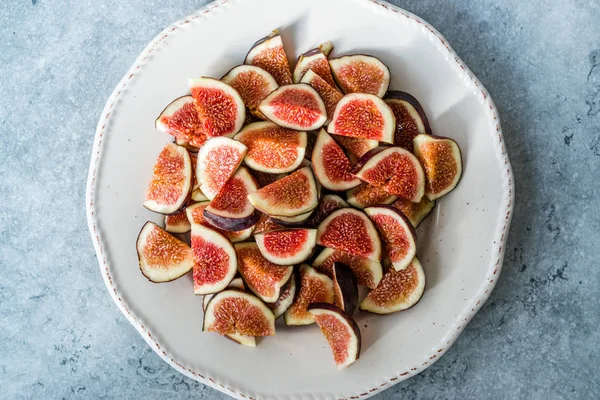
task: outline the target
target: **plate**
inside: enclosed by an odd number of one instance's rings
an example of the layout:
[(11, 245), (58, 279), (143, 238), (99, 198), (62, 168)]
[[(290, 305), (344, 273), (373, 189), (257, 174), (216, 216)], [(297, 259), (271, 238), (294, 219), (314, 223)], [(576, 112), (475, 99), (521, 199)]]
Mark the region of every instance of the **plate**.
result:
[[(101, 116), (94, 144), (87, 188), (87, 211), (90, 230), (106, 286), (121, 311), (155, 351), (175, 369), (192, 378), (240, 399), (349, 399), (366, 398), (424, 370), (444, 354), (490, 294), (500, 274), (506, 237), (511, 218), (514, 188), (510, 164), (504, 147), (498, 114), (489, 94), (435, 29), (416, 16), (388, 4), (370, 0), (315, 0), (291, 1), (271, 0), (217, 1), (162, 31), (147, 47), (113, 92)], [(171, 100), (188, 92), (187, 78), (201, 75), (219, 77), (241, 62), (252, 43), (276, 28), (280, 28), (290, 58), (328, 39), (335, 44), (334, 55), (365, 52), (379, 57), (391, 68), (391, 88), (409, 92), (421, 100), (435, 133), (456, 139), (463, 151), (464, 173), (457, 190), (440, 200), (433, 214), (420, 226), (418, 253), (426, 271), (427, 289), (420, 303), (411, 310), (384, 317), (361, 313), (357, 318), (364, 338), (361, 359), (345, 371), (336, 370), (327, 344), (316, 326), (291, 329), (280, 328), (276, 337), (262, 340), (256, 348), (246, 348), (213, 334), (202, 333), (201, 297), (193, 295), (190, 275), (167, 284), (151, 284), (138, 270), (134, 240), (146, 220), (162, 223), (162, 217), (141, 207), (156, 156), (171, 137), (154, 130), (154, 119)]]

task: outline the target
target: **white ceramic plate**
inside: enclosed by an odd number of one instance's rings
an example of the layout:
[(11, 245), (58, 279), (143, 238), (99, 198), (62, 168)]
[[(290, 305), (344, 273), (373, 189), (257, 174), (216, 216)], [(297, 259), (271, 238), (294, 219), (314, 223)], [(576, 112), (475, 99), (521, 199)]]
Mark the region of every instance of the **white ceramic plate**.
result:
[[(366, 0), (316, 0), (290, 1), (274, 0), (218, 1), (166, 29), (150, 43), (110, 97), (98, 126), (90, 168), (87, 195), (88, 221), (105, 282), (116, 304), (154, 350), (174, 368), (184, 374), (238, 398), (285, 399), (366, 398), (422, 371), (444, 354), (489, 295), (499, 276), (513, 201), (512, 173), (503, 142), (497, 111), (489, 95), (437, 31), (418, 17), (385, 3)], [(465, 170), (458, 188), (439, 202), (432, 216), (419, 228), (419, 255), (427, 274), (427, 289), (420, 303), (410, 311), (382, 317), (362, 313), (356, 316), (364, 338), (361, 359), (345, 371), (337, 371), (325, 341), (316, 325), (294, 329), (279, 328), (277, 336), (261, 341), (257, 348), (245, 348), (214, 334), (202, 333), (201, 297), (193, 295), (190, 275), (168, 284), (151, 284), (138, 270), (134, 240), (146, 219), (161, 223), (163, 218), (144, 209), (142, 203), (155, 158), (170, 137), (154, 130), (154, 119), (171, 100), (188, 92), (187, 78), (201, 75), (219, 77), (242, 61), (252, 43), (276, 28), (280, 28), (290, 58), (328, 39), (335, 44), (334, 55), (365, 52), (379, 57), (391, 68), (391, 88), (410, 92), (421, 101), (435, 133), (456, 139), (462, 149)]]

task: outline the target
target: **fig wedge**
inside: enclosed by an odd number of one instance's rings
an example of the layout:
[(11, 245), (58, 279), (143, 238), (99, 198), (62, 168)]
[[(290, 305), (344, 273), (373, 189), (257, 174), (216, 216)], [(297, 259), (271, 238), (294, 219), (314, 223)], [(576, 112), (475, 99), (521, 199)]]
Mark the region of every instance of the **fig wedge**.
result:
[(365, 154), (369, 151), (379, 146), (379, 142), (376, 140), (364, 139), (352, 137), (335, 135), (332, 137), (345, 149), (351, 154), (358, 158), (362, 157)]
[(282, 316), (285, 312), (291, 305), (294, 300), (296, 292), (296, 281), (295, 276), (293, 273), (292, 275), (286, 284), (282, 287), (280, 291), (280, 295), (276, 302), (272, 303), (267, 303), (267, 305), (273, 312), (275, 319), (277, 319)]
[(300, 83), (304, 83), (308, 84), (319, 94), (325, 105), (327, 115), (327, 119), (324, 124), (327, 125), (331, 120), (335, 111), (336, 106), (343, 96), (343, 95), (335, 86), (330, 84), (316, 73), (308, 69), (300, 81)]
[(410, 221), (414, 228), (418, 227), (422, 221), (430, 215), (436, 204), (436, 201), (431, 201), (424, 195), (419, 203), (414, 203), (405, 199), (399, 198), (391, 205), (401, 211)]
[(178, 145), (189, 145), (196, 149), (202, 146), (206, 140), (206, 136), (203, 130), (203, 126), (198, 113), (192, 96), (188, 95), (177, 98), (172, 101), (161, 113), (155, 122), (156, 129), (169, 134), (175, 137)]
[(251, 65), (239, 65), (230, 70), (226, 75), (221, 78), (221, 81), (229, 85), (238, 91), (246, 107), (251, 111), (256, 109), (258, 105), (265, 97), (279, 86), (273, 76), (263, 69), (259, 67)]
[(297, 292), (294, 300), (290, 307), (284, 312), (284, 320), (287, 326), (296, 326), (309, 325), (315, 322), (314, 317), (307, 309), (310, 304), (318, 302), (329, 303), (333, 303), (334, 299), (333, 290), (333, 284), (330, 278), (311, 267), (305, 264), (301, 264), (299, 271), (299, 281), (297, 287)]
[(278, 230), (257, 234), (255, 236), (256, 243), (262, 255), (269, 261), (275, 264), (287, 266), (302, 263), (310, 257), (316, 245), (316, 229), (299, 228), (295, 229), (286, 229)]
[(234, 174), (243, 160), (247, 152), (247, 148), (244, 144), (229, 138), (222, 137), (208, 140), (199, 152), (197, 161), (196, 172), (196, 177), (201, 189), (202, 193), (210, 200), (214, 199), (221, 190), (225, 184)]
[(347, 192), (347, 200), (349, 204), (357, 208), (362, 209), (369, 206), (379, 204), (392, 204), (397, 198), (397, 196), (389, 194), (382, 188), (365, 183)]
[(293, 79), (294, 83), (298, 83), (309, 71), (312, 71), (329, 85), (335, 88), (335, 82), (332, 75), (327, 55), (324, 51), (330, 52), (333, 47), (332, 42), (326, 42), (317, 47), (306, 52), (300, 56), (296, 64), (293, 74)]
[(252, 47), (247, 55), (244, 63), (257, 66), (270, 73), (279, 85), (287, 85), (292, 83), (292, 75), (288, 59), (278, 30), (274, 30), (270, 35), (257, 41)]
[(309, 226), (316, 227), (330, 214), (334, 211), (343, 208), (349, 207), (348, 203), (346, 203), (343, 199), (336, 195), (329, 194), (324, 196), (323, 196), (317, 208), (314, 212), (307, 224)]
[[(209, 200), (207, 196), (203, 193), (199, 185), (195, 186), (197, 187), (194, 187), (191, 196), (191, 200), (195, 201), (196, 202), (201, 202)], [(193, 164), (194, 168), (197, 163)]]
[(355, 187), (361, 184), (361, 181), (350, 173), (352, 166), (348, 158), (342, 149), (323, 128), (319, 131), (312, 155), (312, 165), (315, 176), (324, 188), (334, 191), (344, 191)]
[(249, 228), (241, 231), (228, 231), (217, 228), (204, 218), (204, 211), (210, 203), (209, 200), (191, 205), (186, 208), (186, 215), (191, 225), (198, 224), (217, 231), (227, 238), (233, 243), (239, 242), (249, 239), (253, 232), (253, 228)]
[(295, 227), (304, 225), (309, 218), (310, 218), (314, 211), (313, 210), (309, 211), (309, 212), (295, 216), (272, 216), (272, 220), (276, 223), (281, 225), (285, 227)]
[(261, 233), (279, 229), (284, 229), (286, 226), (279, 224), (273, 220), (270, 216), (266, 214), (262, 214), (260, 219), (258, 223), (254, 227), (254, 234), (256, 235)]
[[(243, 291), (245, 291), (245, 287), (243, 281), (241, 277), (235, 277), (230, 283), (227, 287), (227, 289), (235, 289)], [(210, 301), (214, 296), (214, 294), (207, 294), (203, 296), (202, 301), (202, 305), (203, 311), (206, 311), (208, 304)]]
[(198, 295), (204, 295), (218, 292), (226, 288), (234, 278), (237, 270), (237, 260), (235, 251), (230, 241), (221, 234), (214, 230), (198, 224), (192, 224), (191, 235), (191, 246), (193, 251), (195, 263), (193, 270), (194, 293)]
[(358, 284), (373, 289), (378, 285), (382, 278), (383, 274), (383, 268), (381, 262), (368, 259), (352, 255), (343, 251), (326, 248), (314, 259), (312, 265), (329, 276), (333, 278), (333, 266), (337, 261), (349, 266), (356, 277)]
[(324, 102), (316, 91), (308, 84), (300, 83), (289, 85), (281, 86), (261, 101), (258, 108), (259, 112), (269, 120), (280, 126), (291, 129), (302, 131), (309, 131), (318, 129), (324, 124), (327, 119), (327, 111)]
[(165, 216), (165, 231), (172, 233), (186, 233), (191, 230), (191, 226), (187, 217), (186, 209), (181, 211), (174, 214), (168, 215)]
[(331, 70), (336, 81), (344, 93), (363, 93), (375, 95), (380, 98), (384, 96), (388, 88), (390, 80), (390, 73), (388, 67), (376, 57), (365, 55), (350, 55), (329, 60)]
[(384, 98), (385, 102), (389, 105), (393, 112), (396, 120), (396, 127), (394, 139), (394, 145), (401, 146), (413, 153), (413, 139), (419, 134), (424, 133), (431, 134), (428, 120), (422, 107), (418, 100), (408, 93), (399, 91), (388, 91)]
[(349, 315), (352, 316), (356, 310), (358, 303), (358, 286), (356, 278), (349, 266), (341, 263), (334, 263), (333, 274), (334, 304)]

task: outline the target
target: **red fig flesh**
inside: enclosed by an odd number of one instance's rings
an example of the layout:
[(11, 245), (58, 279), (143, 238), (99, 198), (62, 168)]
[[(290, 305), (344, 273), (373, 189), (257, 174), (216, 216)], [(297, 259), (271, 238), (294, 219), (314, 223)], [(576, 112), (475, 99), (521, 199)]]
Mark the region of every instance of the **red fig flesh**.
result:
[(191, 246), (194, 254), (195, 264), (193, 269), (194, 291), (195, 294), (206, 294), (215, 293), (225, 289), (235, 276), (237, 269), (237, 260), (235, 251), (230, 241), (225, 237), (216, 231), (199, 224), (193, 224), (191, 232)]
[(389, 68), (375, 57), (364, 55), (350, 55), (329, 60), (330, 66), (335, 79), (340, 87), (346, 94), (351, 93), (365, 93), (374, 95), (381, 98), (386, 92), (388, 88), (390, 80)]
[(227, 231), (216, 227), (204, 218), (204, 211), (210, 202), (206, 201), (187, 206), (186, 211), (187, 217), (191, 225), (198, 224), (217, 231), (234, 243), (243, 241), (249, 238), (253, 232), (253, 228), (249, 228), (241, 231)]
[(389, 91), (384, 98), (385, 102), (389, 105), (393, 112), (396, 120), (396, 129), (394, 139), (394, 145), (401, 146), (413, 153), (413, 140), (418, 134), (423, 133), (431, 134), (431, 130), (429, 126), (428, 120), (420, 103), (411, 95), (405, 92), (395, 91)]
[(265, 258), (271, 262), (278, 265), (292, 265), (301, 263), (310, 257), (316, 244), (316, 229), (297, 228), (299, 229), (285, 229), (262, 233), (255, 235), (256, 244)]
[(417, 228), (422, 221), (427, 217), (428, 217), (434, 208), (436, 203), (435, 200), (431, 201), (424, 195), (419, 203), (414, 203), (405, 199), (399, 198), (391, 205), (401, 211), (410, 221), (414, 228)]
[(275, 230), (280, 229), (284, 229), (284, 226), (275, 222), (270, 216), (266, 214), (262, 214), (260, 219), (258, 223), (254, 227), (254, 234), (258, 234)]
[(343, 95), (335, 86), (330, 84), (316, 73), (309, 69), (304, 75), (300, 81), (300, 83), (304, 83), (308, 84), (319, 94), (325, 105), (327, 116), (326, 125), (331, 121), (337, 104), (342, 99)]
[(326, 248), (313, 260), (313, 266), (325, 273), (329, 276), (333, 277), (333, 266), (337, 261), (349, 266), (356, 277), (358, 284), (374, 289), (382, 279), (383, 274), (383, 270), (381, 262), (368, 259), (352, 255), (343, 251)]
[(296, 292), (296, 280), (293, 274), (292, 275), (286, 284), (282, 287), (280, 291), (280, 295), (278, 299), (275, 303), (268, 303), (267, 305), (273, 312), (275, 319), (276, 319), (283, 315), (288, 308), (290, 307), (294, 300)]
[(263, 69), (252, 65), (238, 65), (231, 70), (220, 80), (237, 90), (244, 103), (248, 109), (253, 110), (257, 108), (259, 103), (270, 93), (279, 87), (273, 76)]
[(317, 92), (309, 85), (302, 83), (296, 84), (281, 86), (270, 94), (260, 102), (258, 109), (266, 118), (280, 126), (295, 130), (304, 131), (316, 130), (324, 124), (327, 118), (327, 112), (323, 101)]
[(361, 181), (350, 173), (352, 167), (348, 158), (340, 146), (327, 133), (324, 129), (321, 129), (318, 134), (314, 149), (312, 155), (312, 161), (314, 174), (324, 188), (335, 191), (342, 191), (350, 189), (360, 185)]
[(253, 46), (246, 57), (245, 64), (255, 65), (270, 73), (279, 85), (287, 85), (292, 83), (292, 75), (288, 59), (279, 33), (276, 29), (268, 36), (259, 40)]
[(202, 192), (210, 200), (214, 199), (221, 190), (225, 184), (233, 175), (243, 160), (247, 152), (247, 148), (244, 144), (229, 138), (222, 137), (212, 139), (207, 141), (198, 154), (198, 159), (196, 169), (196, 176)]
[(185, 209), (181, 211), (174, 214), (168, 215), (165, 216), (165, 231), (172, 233), (186, 233), (191, 230), (191, 226), (187, 216), (186, 210)]
[(427, 182), (425, 186), (425, 196), (432, 201), (441, 197), (453, 190), (460, 180), (462, 173), (462, 159), (460, 149), (458, 145), (454, 140), (442, 137), (420, 134), (414, 138), (414, 148), (415, 154), (423, 166), (425, 173)]
[(175, 137), (179, 145), (189, 144), (197, 149), (206, 141), (206, 136), (203, 130), (203, 125), (195, 106), (193, 97), (189, 95), (180, 97), (171, 102), (161, 113), (155, 122), (156, 129), (169, 134)]
[(379, 142), (377, 140), (373, 140), (357, 138), (352, 137), (335, 135), (334, 138), (340, 145), (357, 158), (361, 157), (369, 151), (379, 146)]
[[(243, 281), (241, 277), (235, 277), (230, 283), (227, 287), (227, 289), (237, 289), (243, 291), (245, 291), (245, 287)], [(214, 296), (214, 294), (207, 294), (203, 296), (202, 301), (202, 308), (206, 313), (207, 306), (210, 301)]]
[(391, 195), (382, 188), (365, 183), (347, 192), (347, 200), (349, 204), (357, 208), (362, 209), (371, 205), (382, 204), (390, 204), (396, 200), (398, 196)]
[(285, 325), (292, 326), (308, 325), (315, 322), (314, 317), (307, 309), (310, 304), (318, 302), (329, 303), (333, 303), (333, 284), (330, 278), (305, 264), (300, 266), (299, 275), (299, 283), (296, 296), (292, 304), (284, 314)]
[(327, 57), (323, 50), (330, 51), (333, 46), (330, 41), (301, 55), (298, 60), (293, 73), (293, 80), (295, 84), (299, 82), (310, 70), (326, 82), (330, 86), (335, 87), (335, 83), (331, 71)]
[(358, 287), (356, 278), (349, 266), (341, 263), (334, 263), (333, 274), (334, 304), (349, 315), (353, 315), (356, 310), (358, 302)]

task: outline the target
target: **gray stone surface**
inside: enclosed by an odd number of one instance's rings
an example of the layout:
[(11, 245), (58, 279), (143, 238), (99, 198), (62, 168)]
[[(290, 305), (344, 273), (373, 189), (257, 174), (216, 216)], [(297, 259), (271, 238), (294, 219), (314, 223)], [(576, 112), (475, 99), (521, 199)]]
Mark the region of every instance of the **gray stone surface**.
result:
[[(181, 399), (222, 399), (227, 397), (177, 373), (155, 355), (117, 309), (104, 287), (86, 226), (84, 207), (85, 181), (96, 122), (111, 91), (145, 45), (166, 25), (194, 11), (203, 1), (107, 0), (2, 0), (0, 8), (0, 399), (110, 398)], [(425, 18), (440, 30), (492, 94), (499, 109), (515, 175), (517, 199), (502, 277), (491, 297), (455, 345), (440, 361), (418, 376), (377, 395), (376, 399), (510, 399), (600, 398), (600, 300), (600, 269), (597, 258), (600, 241), (599, 187), (600, 183), (600, 4), (597, 0), (531, 1), (409, 0), (395, 3)]]

